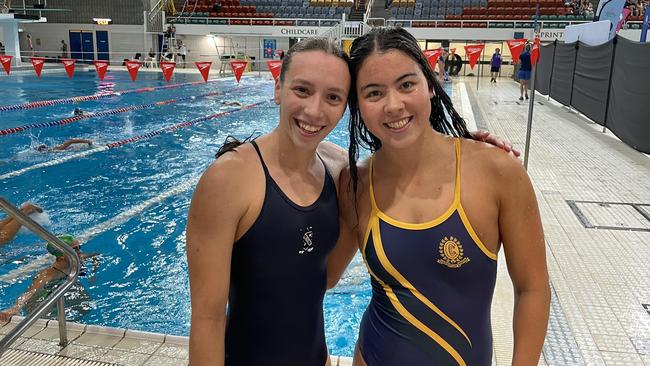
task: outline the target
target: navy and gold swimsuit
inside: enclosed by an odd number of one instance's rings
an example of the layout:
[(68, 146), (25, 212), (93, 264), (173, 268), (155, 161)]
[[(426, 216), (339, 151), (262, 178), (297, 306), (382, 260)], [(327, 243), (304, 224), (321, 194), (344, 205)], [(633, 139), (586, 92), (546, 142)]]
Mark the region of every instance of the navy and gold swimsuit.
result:
[(460, 140), (456, 138), (456, 170), (454, 200), (446, 212), (434, 220), (420, 224), (404, 223), (391, 218), (377, 207), (372, 184), (372, 159), (370, 163), (370, 197), (372, 209), (362, 251), (372, 282), (372, 299), (360, 323), (359, 350), (368, 366), (442, 365), (461, 365), (482, 366), (491, 364), (492, 344), (490, 308), (496, 277), (496, 254), (487, 249), (472, 228), (460, 201)]

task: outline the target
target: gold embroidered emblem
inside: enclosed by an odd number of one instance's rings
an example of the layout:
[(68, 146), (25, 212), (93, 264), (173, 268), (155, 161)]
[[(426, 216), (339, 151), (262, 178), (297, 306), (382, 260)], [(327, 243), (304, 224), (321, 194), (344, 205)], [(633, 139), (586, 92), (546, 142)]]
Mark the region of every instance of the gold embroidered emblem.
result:
[(450, 268), (458, 268), (467, 263), (470, 262), (470, 258), (464, 257), (464, 251), (462, 246), (460, 242), (456, 237), (450, 236), (451, 237), (446, 237), (440, 242), (439, 247), (439, 253), (441, 258), (437, 260), (437, 263), (444, 265)]

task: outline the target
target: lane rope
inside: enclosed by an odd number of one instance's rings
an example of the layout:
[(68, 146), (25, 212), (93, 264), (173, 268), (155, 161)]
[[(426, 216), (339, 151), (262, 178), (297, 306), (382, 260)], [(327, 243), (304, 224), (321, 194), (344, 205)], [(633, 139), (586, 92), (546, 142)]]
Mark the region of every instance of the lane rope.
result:
[[(189, 86), (202, 85), (207, 83), (202, 81), (197, 81), (195, 82), (191, 82), (153, 87), (147, 87), (122, 91), (112, 91), (102, 92), (90, 95), (73, 97), (60, 99), (36, 101), (20, 104), (0, 106), (0, 112), (32, 109), (64, 104), (69, 104), (102, 99), (113, 96), (119, 96), (127, 94), (153, 92), (151, 91), (179, 88)], [(206, 82), (216, 82), (220, 79), (210, 79)]]
[(60, 158), (55, 159), (23, 168), (6, 174), (0, 175), (0, 181), (18, 176), (35, 169), (57, 165), (67, 161), (86, 156), (110, 149), (152, 138), (166, 132), (173, 131), (187, 127), (209, 120), (223, 117), (234, 113), (251, 109), (266, 103), (268, 101), (263, 101), (243, 106), (239, 108), (213, 114), (188, 121), (176, 124), (157, 130), (144, 134), (109, 143), (102, 146)]
[(212, 96), (222, 95), (226, 92), (211, 92), (194, 96), (190, 96), (177, 98), (141, 105), (136, 105), (127, 107), (123, 107), (110, 110), (102, 111), (90, 114), (85, 114), (66, 118), (55, 121), (38, 123), (9, 128), (0, 130), (0, 136), (5, 136), (33, 129), (52, 127), (65, 125), (82, 120), (91, 118), (111, 115), (115, 115), (127, 112), (172, 104), (192, 99), (201, 98), (206, 98)]

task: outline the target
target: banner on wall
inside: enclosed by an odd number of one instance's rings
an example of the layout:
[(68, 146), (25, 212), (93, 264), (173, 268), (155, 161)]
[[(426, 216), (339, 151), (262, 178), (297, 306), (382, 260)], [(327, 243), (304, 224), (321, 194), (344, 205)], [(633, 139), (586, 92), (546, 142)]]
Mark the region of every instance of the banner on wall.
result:
[(528, 40), (524, 38), (520, 39), (518, 39), (510, 40), (506, 41), (511, 54), (512, 59), (514, 64), (515, 64), (519, 61), (519, 57), (526, 44)]
[(64, 66), (66, 72), (70, 79), (71, 78), (72, 78), (74, 73), (75, 65), (75, 59), (60, 59), (61, 62)]
[(138, 71), (141, 66), (141, 62), (139, 61), (126, 61), (125, 60), (127, 69), (131, 77), (132, 81), (135, 81), (137, 78)]
[(609, 39), (611, 39), (615, 36), (616, 32), (616, 25), (619, 23), (626, 0), (601, 0), (598, 5), (598, 7), (595, 14), (594, 21), (605, 20), (610, 20), (610, 26)]
[(164, 76), (167, 82), (169, 82), (172, 75), (174, 71), (176, 64), (177, 63), (173, 62), (161, 61), (160, 64), (161, 69)]
[(38, 57), (33, 57), (31, 60), (32, 64), (37, 75), (40, 78), (43, 67), (45, 60), (44, 58)]
[(197, 67), (201, 74), (205, 82), (207, 82), (209, 73), (211, 66), (212, 62), (195, 62), (196, 67)]
[(440, 49), (430, 50), (424, 50), (423, 52), (432, 68), (433, 69), (435, 70), (438, 60), (442, 54), (442, 49), (438, 48)]
[(277, 46), (277, 41), (274, 39), (264, 39), (263, 42), (264, 55), (263, 57), (267, 59), (271, 59), (274, 57)]
[(536, 64), (540, 57), (540, 46), (541, 42), (539, 37), (536, 37), (533, 43), (531, 54), (531, 61), (532, 65), (536, 65)]
[(274, 80), (277, 82), (278, 79), (281, 71), (282, 61), (283, 60), (275, 60), (273, 61), (267, 61), (267, 64), (270, 71), (272, 75)]
[(11, 63), (13, 56), (0, 56), (0, 63), (2, 63), (2, 65), (8, 76), (10, 73), (11, 67)]
[(480, 44), (481, 45), (472, 45), (464, 46), (467, 57), (469, 61), (470, 69), (471, 67), (472, 70), (478, 61), (484, 48), (484, 45)]
[(230, 61), (230, 65), (232, 69), (235, 76), (237, 82), (239, 83), (240, 80), (243, 73), (245, 69), (248, 64), (248, 61)]
[(103, 81), (109, 65), (109, 61), (95, 61), (93, 62), (100, 80), (102, 80)]

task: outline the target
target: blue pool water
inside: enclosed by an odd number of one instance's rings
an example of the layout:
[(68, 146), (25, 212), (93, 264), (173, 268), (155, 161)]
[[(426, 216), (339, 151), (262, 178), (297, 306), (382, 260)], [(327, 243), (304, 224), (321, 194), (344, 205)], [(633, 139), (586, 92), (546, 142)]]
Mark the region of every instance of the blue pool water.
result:
[[(0, 137), (0, 194), (16, 204), (32, 200), (46, 209), (46, 213), (36, 218), (54, 233), (71, 233), (84, 238), (83, 252), (100, 252), (99, 266), (86, 265), (88, 273), (68, 296), (68, 319), (84, 323), (180, 335), (189, 335), (190, 307), (184, 233), (187, 213), (193, 188), (199, 176), (212, 161), (214, 154), (227, 135), (242, 137), (255, 133), (269, 132), (277, 123), (278, 109), (270, 100), (273, 94), (273, 84), (271, 78), (248, 76), (239, 85), (231, 78), (205, 84), (114, 96), (94, 101), (49, 106), (36, 109), (0, 112), (0, 130), (42, 122), (52, 122), (70, 117), (75, 106), (91, 113), (220, 91), (224, 95), (193, 99), (107, 116), (90, 118), (61, 126), (34, 129)], [(0, 106), (94, 94), (101, 91), (116, 91), (167, 85), (160, 74), (140, 73), (137, 82), (132, 82), (127, 73), (110, 72), (103, 83), (91, 72), (77, 72), (71, 81), (65, 74), (44, 74), (40, 80), (32, 75), (0, 77), (0, 87), (4, 91)], [(324, 298), (327, 341), (332, 354), (352, 356), (360, 319), (370, 297), (369, 277), (358, 255), (337, 287)], [(8, 308), (29, 285), (36, 270), (47, 266), (52, 260), (34, 235), (22, 231), (15, 240), (0, 248), (0, 309)], [(71, 137), (93, 139), (96, 147), (156, 131), (168, 126), (233, 109), (221, 101), (237, 101), (243, 104), (264, 103), (257, 107), (159, 134), (147, 139), (64, 161), (79, 152), (39, 153), (33, 149), (40, 144), (55, 145)], [(346, 115), (327, 140), (347, 147)], [(171, 83), (181, 83), (200, 80), (200, 75), (176, 74)], [(6, 178), (1, 176), (25, 168), (30, 169), (19, 175)], [(33, 167), (44, 162), (55, 162), (52, 166)]]
[[(244, 104), (268, 101), (256, 108), (203, 122), (137, 142), (26, 172), (22, 175), (0, 180), (0, 194), (16, 204), (31, 200), (44, 207), (48, 216), (39, 218), (52, 232), (87, 236), (83, 252), (101, 252), (99, 267), (95, 270), (87, 263), (88, 276), (81, 278), (67, 302), (69, 309), (68, 319), (85, 323), (181, 335), (189, 335), (190, 307), (184, 234), (187, 212), (194, 182), (212, 160), (215, 152), (228, 134), (244, 137), (254, 132), (263, 133), (270, 131), (277, 122), (278, 108), (269, 101), (273, 94), (273, 83), (269, 78), (245, 77), (239, 86), (231, 79), (193, 86), (111, 97), (95, 101), (49, 106), (36, 109), (0, 112), (0, 130), (34, 123), (55, 121), (70, 117), (75, 107), (94, 112), (220, 91), (225, 94), (107, 116), (87, 119), (61, 126), (35, 129), (0, 137), (0, 175), (48, 161), (67, 157), (77, 152), (39, 153), (32, 148), (40, 144), (54, 145), (72, 137), (92, 139), (97, 146), (144, 134), (175, 124), (234, 108), (221, 105), (220, 101), (237, 101)], [(31, 75), (0, 78), (3, 95), (0, 106), (92, 94), (102, 91), (118, 91), (167, 85), (160, 75), (140, 72), (137, 82), (132, 82), (127, 73), (111, 72), (102, 83), (91, 73), (77, 72), (71, 81), (65, 74), (44, 74), (40, 80)], [(337, 289), (328, 293), (325, 303), (328, 343), (333, 354), (351, 355), (360, 318), (370, 296), (367, 274), (358, 258)], [(40, 269), (52, 261), (39, 241), (33, 234), (21, 231), (16, 240), (0, 248), (0, 309), (8, 308), (29, 285), (34, 272), (23, 270), (25, 263), (41, 263)], [(347, 145), (346, 118), (327, 139), (343, 146)], [(200, 76), (176, 74), (173, 84), (199, 80)]]

